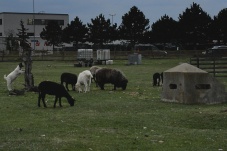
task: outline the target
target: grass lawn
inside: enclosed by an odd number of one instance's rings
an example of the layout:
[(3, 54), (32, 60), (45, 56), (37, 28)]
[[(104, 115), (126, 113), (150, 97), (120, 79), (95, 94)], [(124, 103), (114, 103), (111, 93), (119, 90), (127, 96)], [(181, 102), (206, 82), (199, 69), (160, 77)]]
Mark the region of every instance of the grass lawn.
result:
[[(91, 92), (87, 93), (79, 93), (72, 91), (68, 92), (77, 100), (74, 107), (70, 107), (65, 98), (62, 99), (63, 107), (59, 107), (53, 108), (54, 101), (54, 97), (47, 95), (46, 99), (47, 103), (47, 108), (37, 106), (38, 93), (27, 92), (21, 96), (9, 96), (6, 86), (6, 82), (3, 78), (3, 75), (8, 73), (15, 69), (18, 62), (0, 62), (0, 96), (0, 150), (43, 150), (62, 150), (97, 151), (129, 151), (133, 150), (146, 151), (150, 150), (165, 151), (216, 151), (227, 150), (227, 112), (220, 112), (227, 109), (227, 104), (209, 105), (187, 105), (172, 103), (165, 103), (160, 100), (160, 96), (162, 87), (152, 87), (152, 75), (156, 72), (161, 72), (173, 67), (183, 62), (188, 62), (190, 59), (155, 59), (149, 60), (143, 59), (141, 65), (126, 66), (127, 61), (118, 61), (114, 60), (114, 64), (107, 67), (119, 69), (124, 72), (129, 81), (128, 86), (124, 92), (120, 89), (112, 91), (113, 86), (108, 83), (103, 91), (98, 88), (92, 82)], [(60, 76), (62, 72), (71, 72), (77, 74), (89, 67), (73, 67), (74, 62), (52, 61), (34, 61), (32, 72), (34, 76), (35, 85), (38, 85), (41, 81), (46, 80), (60, 82)], [(24, 77), (22, 74), (14, 83), (14, 88), (19, 89), (23, 89)], [(218, 79), (227, 86), (227, 80), (223, 78)]]

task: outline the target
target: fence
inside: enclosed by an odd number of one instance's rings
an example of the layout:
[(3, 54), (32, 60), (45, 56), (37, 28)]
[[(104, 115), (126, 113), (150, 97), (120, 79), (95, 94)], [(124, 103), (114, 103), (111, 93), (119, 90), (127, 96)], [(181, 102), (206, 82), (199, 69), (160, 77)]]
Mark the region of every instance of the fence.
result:
[[(40, 53), (40, 55), (38, 55), (32, 56), (32, 60), (37, 61), (70, 61), (74, 61), (78, 60), (78, 51), (76, 50), (74, 51), (54, 51), (53, 54), (50, 54)], [(127, 60), (128, 55), (132, 53), (129, 51), (110, 51), (110, 59), (115, 60)], [(18, 52), (12, 52), (10, 53), (5, 55), (0, 53), (0, 61), (17, 61), (21, 59), (21, 56), (19, 56)], [(95, 51), (93, 51), (93, 57), (96, 61), (97, 56), (97, 52)]]
[[(53, 54), (48, 54), (43, 51), (43, 53), (38, 53), (41, 55), (38, 55), (32, 56), (32, 60), (37, 61), (61, 61), (76, 61), (78, 57), (78, 51), (76, 50), (74, 51), (54, 51)], [(194, 51), (168, 51), (168, 54), (165, 56), (164, 57), (160, 56), (153, 56), (153, 54), (148, 50), (144, 51), (142, 51), (136, 52), (136, 53), (141, 54), (142, 58), (153, 59), (175, 58), (183, 57), (187, 57), (192, 56), (193, 53), (194, 55)], [(110, 50), (110, 59), (113, 60), (127, 60), (129, 55), (133, 54), (135, 53), (134, 51), (130, 51), (124, 50), (125, 51), (117, 50)], [(8, 54), (4, 54), (0, 52), (0, 61), (17, 61), (21, 59), (21, 57), (17, 51), (13, 51)], [(97, 57), (97, 50), (94, 50), (93, 53), (93, 57), (95, 61)]]
[(203, 70), (207, 71), (209, 73), (213, 74), (214, 77), (227, 77), (227, 58), (223, 58), (207, 57), (192, 57), (194, 58), (190, 58), (190, 64), (194, 65)]

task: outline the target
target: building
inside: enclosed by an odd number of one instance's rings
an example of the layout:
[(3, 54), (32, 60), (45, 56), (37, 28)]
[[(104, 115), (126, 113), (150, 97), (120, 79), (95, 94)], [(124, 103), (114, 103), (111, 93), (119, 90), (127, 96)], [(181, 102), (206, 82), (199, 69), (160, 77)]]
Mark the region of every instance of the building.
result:
[(21, 29), (20, 24), (21, 19), (24, 23), (25, 28), (28, 29), (27, 33), (30, 37), (29, 42), (33, 50), (52, 50), (52, 46), (48, 46), (45, 40), (40, 39), (40, 34), (45, 27), (48, 23), (49, 21), (53, 21), (53, 20), (57, 21), (60, 26), (61, 26), (63, 30), (67, 25), (69, 22), (69, 15), (67, 14), (60, 14), (40, 13), (23, 13), (7, 12), (4, 12), (0, 13), (0, 50), (4, 50), (6, 49), (5, 38), (9, 36), (9, 33), (14, 33), (12, 34), (16, 37), (17, 32), (18, 34), (18, 29)]
[(161, 97), (162, 101), (169, 102), (173, 102), (187, 104), (214, 104), (223, 103), (227, 102), (227, 93), (225, 90), (225, 86), (207, 72), (198, 68), (187, 63), (182, 63), (182, 64), (167, 70), (163, 72), (163, 84)]

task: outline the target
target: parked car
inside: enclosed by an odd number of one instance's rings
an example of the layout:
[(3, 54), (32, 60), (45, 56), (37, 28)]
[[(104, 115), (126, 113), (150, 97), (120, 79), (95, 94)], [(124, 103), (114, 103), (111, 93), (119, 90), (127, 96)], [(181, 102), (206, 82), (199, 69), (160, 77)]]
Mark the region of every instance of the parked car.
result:
[(167, 51), (159, 50), (155, 45), (151, 44), (136, 44), (134, 49), (138, 52), (142, 51), (141, 52), (145, 51), (149, 52), (149, 54), (153, 57), (165, 57), (167, 55)]
[(167, 56), (167, 51), (159, 50), (152, 50), (152, 53), (153, 57), (163, 57)]
[(213, 56), (216, 57), (214, 56), (220, 57), (227, 56), (227, 46), (223, 45), (219, 46), (215, 46), (206, 50), (207, 51), (202, 52), (203, 55), (209, 56)]

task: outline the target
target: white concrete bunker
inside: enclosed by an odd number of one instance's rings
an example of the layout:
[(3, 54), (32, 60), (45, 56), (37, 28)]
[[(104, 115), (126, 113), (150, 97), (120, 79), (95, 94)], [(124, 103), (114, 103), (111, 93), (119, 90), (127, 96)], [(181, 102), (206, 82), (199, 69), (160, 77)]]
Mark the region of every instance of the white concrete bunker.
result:
[(227, 94), (225, 91), (225, 86), (218, 81), (207, 72), (198, 68), (187, 63), (183, 63), (179, 65), (163, 72), (163, 89), (161, 95), (161, 100), (167, 102), (174, 102), (186, 104), (216, 104), (220, 103), (227, 102)]

